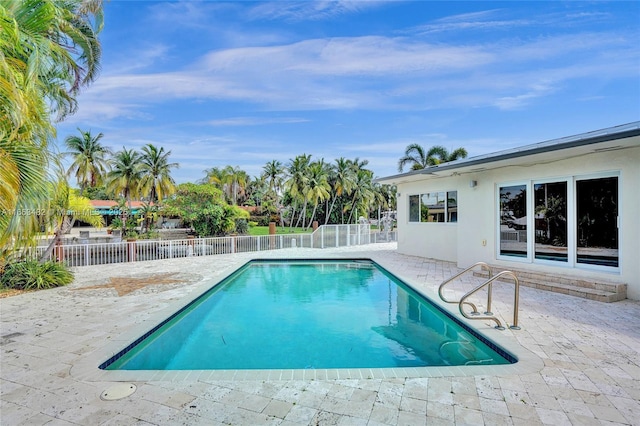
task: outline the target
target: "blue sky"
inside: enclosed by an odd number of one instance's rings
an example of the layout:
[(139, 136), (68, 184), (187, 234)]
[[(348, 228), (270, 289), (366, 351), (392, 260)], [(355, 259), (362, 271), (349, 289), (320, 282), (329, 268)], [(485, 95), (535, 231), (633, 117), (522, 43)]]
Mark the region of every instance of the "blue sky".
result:
[(116, 150), (126, 147), (138, 149), (149, 142), (172, 151), (171, 159), (182, 166), (172, 174), (178, 183), (204, 178), (204, 169), (236, 165), (256, 177), (269, 160), (285, 162), (302, 153), (330, 162), (339, 157), (367, 159), (377, 177), (397, 174), (397, 163), (408, 144), (442, 145), (452, 150), (464, 146), (472, 156), (640, 120), (640, 2), (464, 2), (396, 1), (308, 2), (192, 2), (112, 1), (105, 2), (105, 26), (101, 36), (103, 52), (100, 78), (79, 96), (79, 112), (58, 125), (58, 140), (77, 132), (76, 128), (104, 133), (104, 143)]

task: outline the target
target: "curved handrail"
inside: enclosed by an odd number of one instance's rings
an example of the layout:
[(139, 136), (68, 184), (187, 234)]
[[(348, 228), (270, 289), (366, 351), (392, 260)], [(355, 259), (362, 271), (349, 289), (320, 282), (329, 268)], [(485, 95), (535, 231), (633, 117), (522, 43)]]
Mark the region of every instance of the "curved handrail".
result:
[[(468, 272), (477, 266), (487, 270), (489, 274), (489, 278), (493, 277), (492, 276), (492, 271), (490, 267), (487, 263), (483, 262), (477, 262), (472, 265), (464, 270), (442, 282), (438, 289), (438, 294), (442, 301), (449, 303), (461, 303), (461, 301), (452, 300), (446, 299), (443, 293), (443, 289), (445, 285), (453, 281), (462, 275)], [(491, 285), (488, 292), (487, 309), (486, 314), (491, 314), (491, 301), (492, 297), (491, 293)], [(478, 314), (478, 310), (474, 304), (470, 302), (464, 302), (472, 307), (474, 314)]]
[(505, 329), (500, 321), (496, 318), (492, 316), (488, 316), (480, 317), (476, 316), (472, 317), (463, 311), (463, 303), (469, 303), (464, 300), (469, 297), (487, 285), (491, 285), (492, 282), (505, 275), (509, 275), (515, 280), (514, 297), (514, 310), (513, 325), (509, 327), (510, 329), (519, 330), (518, 321), (519, 288), (519, 281), (516, 275), (511, 271), (502, 271), (489, 279), (464, 295), (459, 302), (459, 310), (463, 317), (469, 319), (480, 320), (487, 319), (495, 321), (497, 324), (496, 328), (501, 330)]

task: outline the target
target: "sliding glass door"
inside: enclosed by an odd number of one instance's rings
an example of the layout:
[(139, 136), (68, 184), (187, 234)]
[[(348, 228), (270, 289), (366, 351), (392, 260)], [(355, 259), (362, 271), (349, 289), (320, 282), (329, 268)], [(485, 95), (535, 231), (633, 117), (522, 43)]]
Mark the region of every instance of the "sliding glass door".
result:
[(534, 184), (534, 195), (535, 199), (534, 214), (535, 240), (535, 259), (539, 259), (562, 262), (568, 262), (567, 191), (567, 181), (560, 182), (538, 183)]
[(619, 207), (618, 176), (605, 175), (596, 177), (570, 177), (545, 181), (536, 181), (498, 186), (499, 202), (499, 237), (498, 254), (500, 258), (534, 262), (550, 262), (574, 267), (619, 268), (619, 242), (618, 211)]
[(576, 181), (576, 213), (577, 263), (595, 265), (619, 267), (618, 206), (618, 177), (608, 177), (595, 179), (584, 179)]
[(502, 256), (508, 256), (522, 258), (528, 258), (527, 237), (527, 230), (528, 226), (527, 217), (527, 185), (521, 185), (503, 186), (499, 188), (500, 203), (499, 208), (500, 215), (499, 234), (499, 254)]

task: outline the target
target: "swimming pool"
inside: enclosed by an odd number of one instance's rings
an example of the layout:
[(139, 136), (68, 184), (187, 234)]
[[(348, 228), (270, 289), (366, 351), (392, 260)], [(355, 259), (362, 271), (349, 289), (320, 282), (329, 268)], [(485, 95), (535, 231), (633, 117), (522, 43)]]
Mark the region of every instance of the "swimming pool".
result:
[(516, 362), (516, 358), (417, 293), (393, 275), (370, 260), (315, 260), (257, 261), (253, 260), (175, 313), (100, 365), (101, 370), (204, 370), (373, 368), (508, 364)]

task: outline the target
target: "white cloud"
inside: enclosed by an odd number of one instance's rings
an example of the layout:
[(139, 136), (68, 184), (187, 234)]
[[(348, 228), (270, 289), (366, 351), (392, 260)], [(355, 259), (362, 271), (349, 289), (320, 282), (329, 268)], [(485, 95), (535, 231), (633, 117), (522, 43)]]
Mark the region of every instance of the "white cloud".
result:
[(207, 124), (214, 126), (253, 126), (273, 124), (288, 124), (308, 122), (308, 119), (292, 117), (274, 117), (270, 118), (256, 117), (231, 117), (233, 118), (211, 120)]
[(247, 15), (249, 19), (262, 20), (307, 21), (332, 19), (338, 16), (361, 13), (362, 11), (383, 6), (385, 2), (342, 0), (340, 1), (306, 1), (292, 2), (286, 1), (264, 2), (258, 3), (248, 11)]
[[(609, 76), (637, 76), (638, 50), (633, 46), (632, 35), (610, 33), (581, 34), (553, 36), (531, 40), (512, 40), (473, 44), (434, 44), (403, 37), (364, 36), (305, 40), (296, 43), (217, 50), (168, 72), (145, 73), (123, 72), (102, 76), (83, 97), (83, 107), (97, 118), (109, 121), (116, 117), (145, 119), (145, 105), (178, 100), (225, 101), (242, 101), (270, 110), (428, 109), (455, 106), (477, 107), (490, 106), (506, 109), (519, 107), (561, 89), (566, 82), (578, 78), (605, 79)], [(238, 117), (225, 121), (214, 121), (209, 124), (220, 126), (269, 124), (245, 117)], [(148, 55), (151, 59), (164, 55), (165, 48), (160, 45)], [(92, 119), (82, 111), (73, 120)]]

